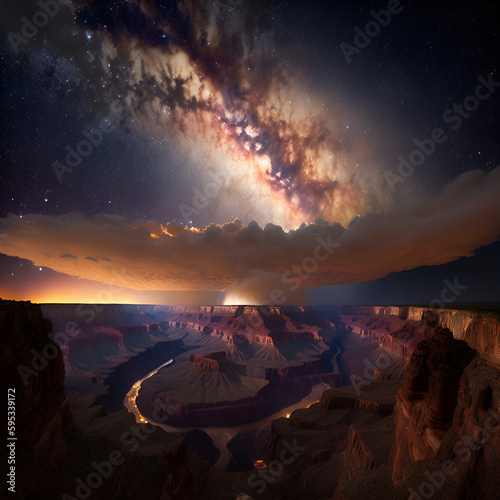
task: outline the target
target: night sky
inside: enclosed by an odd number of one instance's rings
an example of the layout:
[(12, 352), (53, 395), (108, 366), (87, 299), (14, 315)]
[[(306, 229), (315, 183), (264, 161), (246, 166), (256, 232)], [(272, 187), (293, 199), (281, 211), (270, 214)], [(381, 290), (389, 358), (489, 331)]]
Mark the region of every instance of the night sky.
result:
[[(440, 296), (444, 279), (468, 285), (456, 301), (499, 301), (500, 169), (500, 135), (499, 6), (493, 2), (315, 2), (224, 0), (66, 1), (47, 1), (48, 17), (36, 1), (8, 2), (2, 8), (0, 53), (1, 57), (0, 297), (41, 301), (225, 303), (223, 291), (230, 287), (233, 301), (265, 301), (271, 290), (283, 289), (287, 302), (338, 303), (393, 303), (428, 302)], [(325, 260), (314, 257), (318, 239), (337, 242), (323, 251)], [(388, 7), (393, 13), (382, 28), (374, 19), (386, 19)], [(26, 27), (25, 19), (44, 25)], [(125, 289), (110, 289), (117, 281)]]

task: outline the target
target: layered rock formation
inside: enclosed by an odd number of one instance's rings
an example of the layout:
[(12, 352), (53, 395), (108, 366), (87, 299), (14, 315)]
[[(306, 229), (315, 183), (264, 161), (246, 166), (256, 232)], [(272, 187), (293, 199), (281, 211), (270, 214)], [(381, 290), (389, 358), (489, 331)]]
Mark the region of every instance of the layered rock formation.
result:
[(405, 385), (400, 391), (395, 411), (396, 417), (396, 437), (394, 449), (393, 479), (395, 483), (407, 483), (417, 495), (424, 496), (432, 490), (433, 498), (497, 498), (500, 481), (498, 466), (500, 459), (500, 407), (499, 403), (500, 385), (500, 366), (491, 363), (485, 355), (477, 353), (464, 342), (455, 340), (449, 330), (437, 327), (434, 336), (417, 346), (409, 366)]
[[(191, 355), (189, 360), (202, 377), (191, 371), (184, 375), (183, 371), (178, 375), (172, 375), (174, 381), (178, 377), (184, 379), (179, 385), (187, 383), (192, 386), (194, 380), (200, 380), (200, 394), (204, 394), (203, 387), (207, 386), (213, 395), (202, 400), (188, 394), (186, 388), (186, 397), (179, 396), (180, 387), (176, 392), (162, 390), (165, 386), (159, 374), (157, 382), (153, 377), (144, 382), (137, 398), (137, 405), (143, 415), (149, 419), (154, 420), (154, 416), (162, 418), (168, 410), (168, 424), (181, 427), (235, 426), (260, 420), (284, 407), (297, 401), (309, 394), (315, 384), (326, 383), (332, 387), (342, 384), (342, 373), (329, 373), (324, 363), (320, 360), (282, 369), (267, 369), (262, 374), (263, 378), (249, 379), (246, 369), (227, 360), (224, 352), (209, 355)], [(237, 397), (247, 387), (251, 394), (245, 397)], [(166, 410), (158, 406), (158, 401), (164, 402)], [(167, 376), (168, 372), (173, 370), (167, 367), (163, 376)], [(173, 408), (167, 408), (167, 402), (172, 403)], [(234, 382), (235, 388), (230, 390)]]
[[(102, 411), (95, 412), (84, 429), (77, 427), (72, 417), (78, 410), (73, 411), (66, 396), (65, 385), (65, 370), (62, 352), (54, 338), (51, 322), (43, 317), (40, 305), (24, 302), (0, 301), (0, 382), (2, 393), (7, 397), (8, 388), (15, 397), (15, 427), (8, 427), (14, 430), (15, 456), (16, 480), (14, 498), (37, 500), (52, 500), (56, 498), (94, 498), (98, 500), (113, 498), (134, 498), (142, 500), (149, 498), (171, 500), (184, 498), (192, 479), (191, 460), (187, 434), (168, 434), (158, 428), (153, 440), (152, 430), (144, 425), (135, 423), (135, 417), (125, 410), (108, 414)], [(127, 377), (141, 377), (149, 362), (154, 369), (168, 355), (176, 355), (177, 340), (157, 344), (155, 349), (141, 351), (122, 368), (110, 374), (112, 385), (116, 390), (120, 381), (128, 384)], [(122, 453), (120, 462), (108, 476), (106, 467), (98, 474), (94, 464), (109, 462), (111, 454)], [(115, 334), (105, 327), (94, 332), (104, 337)], [(209, 439), (200, 453), (215, 453)], [(7, 471), (11, 464), (6, 464), (7, 454), (1, 453), (2, 470)], [(2, 436), (7, 434), (7, 421), (3, 419)], [(67, 309), (60, 309), (67, 317), (72, 318)]]
[(69, 338), (67, 344), (61, 345), (61, 348), (66, 348), (65, 358), (74, 357), (77, 353), (78, 350), (87, 349), (91, 349), (97, 346), (108, 343), (118, 345), (122, 345), (124, 341), (124, 334), (118, 330), (110, 326), (96, 326), (85, 334), (83, 332), (79, 335), (73, 338)]
[(447, 478), (446, 484), (442, 488), (455, 493), (455, 498), (498, 498), (500, 486), (500, 471), (498, 466), (500, 459), (500, 371), (498, 366), (493, 365), (482, 356), (477, 356), (465, 369), (461, 380), (456, 409), (449, 432), (444, 437), (437, 457), (441, 463), (447, 460), (452, 462), (456, 469), (451, 478)]
[(230, 342), (235, 335), (244, 335), (247, 341), (259, 343), (273, 343), (280, 340), (321, 340), (317, 332), (322, 328), (328, 328), (332, 326), (331, 322), (314, 314), (311, 308), (299, 307), (237, 306), (191, 307), (169, 306), (146, 306), (145, 310), (152, 317), (157, 319), (163, 328), (170, 326), (184, 327), (203, 331), (210, 335), (217, 335)]
[(372, 413), (383, 417), (391, 415), (393, 412), (394, 403), (384, 403), (380, 401), (375, 402), (374, 400), (366, 399), (359, 396), (358, 397), (350, 396), (342, 396), (338, 394), (338, 391), (325, 391), (322, 396), (320, 403), (321, 407), (328, 410), (354, 408), (367, 413)]
[[(249, 476), (248, 483), (259, 498), (356, 500), (360, 498), (417, 500), (429, 498), (444, 500), (459, 499), (497, 499), (500, 488), (500, 366), (492, 361), (493, 351), (478, 352), (446, 328), (431, 323), (430, 318), (408, 319), (410, 308), (403, 318), (392, 316), (400, 313), (399, 307), (386, 310), (388, 322), (383, 316), (359, 314), (359, 308), (348, 309), (344, 346), (353, 345), (363, 348), (374, 343), (385, 349), (388, 343), (379, 341), (404, 330), (415, 339), (421, 331), (425, 338), (413, 347), (406, 365), (404, 380), (381, 381), (375, 376), (351, 387), (334, 388), (324, 392), (319, 404), (307, 409), (293, 411), (289, 419), (274, 420), (268, 453)], [(293, 442), (301, 448), (294, 461), (281, 463), (281, 455)], [(343, 353), (353, 373), (360, 374), (359, 362), (352, 358), (352, 350), (349, 346)], [(407, 357), (403, 351), (389, 351), (404, 361)], [(353, 329), (362, 323), (371, 328), (369, 334), (365, 328)], [(279, 466), (283, 472), (279, 475), (272, 474)], [(476, 338), (484, 338), (484, 332), (478, 331)], [(373, 313), (372, 307), (362, 312)]]
[[(433, 337), (420, 343), (415, 350), (408, 366), (404, 387), (399, 391), (397, 407), (396, 441), (397, 445), (394, 467), (394, 477), (398, 478), (400, 472), (408, 462), (428, 458), (440, 449), (443, 437), (451, 426), (456, 407), (460, 381), (464, 369), (477, 353), (463, 341), (454, 339), (451, 330), (436, 327)], [(401, 442), (406, 443), (406, 447), (398, 447)]]
[(225, 350), (220, 352), (213, 353), (206, 355), (191, 355), (188, 360), (203, 371), (208, 371), (217, 372), (222, 371), (228, 364)]
[[(200, 307), (184, 308), (156, 307), (147, 309), (147, 313), (159, 321), (162, 329), (171, 338), (178, 338), (199, 352), (176, 358), (176, 364), (153, 376), (143, 383), (137, 399), (137, 405), (145, 417), (152, 419), (157, 407), (156, 400), (175, 402), (177, 407), (169, 416), (169, 425), (186, 426), (235, 426), (261, 419), (287, 405), (296, 402), (309, 393), (314, 385), (326, 383), (334, 387), (343, 383), (345, 376), (331, 360), (332, 354), (329, 343), (335, 337), (333, 323), (303, 308), (261, 308), (260, 307)], [(207, 352), (210, 346), (218, 348)], [(187, 360), (190, 366), (182, 365)], [(328, 333), (331, 337), (322, 339)]]
[[(326, 315), (335, 314), (358, 333), (383, 337), (383, 331), (384, 327), (393, 332), (397, 329), (403, 332), (408, 331), (411, 338), (415, 339), (413, 346), (431, 335), (433, 327), (438, 326), (451, 330), (455, 338), (466, 341), (469, 345), (495, 363), (500, 364), (500, 351), (499, 347), (500, 333), (500, 314), (498, 310), (489, 310), (441, 308), (437, 307), (430, 308), (409, 306), (326, 306), (317, 309)], [(411, 355), (411, 347), (404, 352), (403, 343), (388, 340), (388, 344), (394, 344), (394, 348), (400, 350), (408, 359)], [(370, 322), (378, 322), (378, 328), (371, 328)]]
[[(38, 305), (1, 302), (0, 310), (2, 378), (10, 386), (21, 383), (18, 421), (30, 423), (20, 430), (19, 453), (25, 470), (31, 472), (36, 490), (54, 499), (56, 479), (63, 472), (66, 449), (77, 464), (66, 477), (67, 493), (74, 494), (75, 477), (86, 477), (92, 460), (119, 447), (127, 460), (100, 489), (92, 492), (94, 498), (123, 498), (126, 492), (137, 498), (182, 498), (193, 475), (190, 442), (206, 460), (215, 465), (219, 456), (213, 442), (227, 455), (222, 437), (212, 440), (200, 430), (189, 434), (153, 431), (120, 408), (125, 394), (133, 384), (172, 357), (173, 362), (145, 381), (136, 401), (145, 417), (166, 417), (168, 426), (228, 426), (255, 422), (278, 410), (290, 418), (280, 418), (264, 428), (222, 429), (226, 436), (234, 436), (230, 443), (232, 469), (240, 472), (223, 476), (228, 485), (238, 480), (238, 490), (260, 500), (315, 499), (354, 500), (365, 497), (377, 499), (441, 499), (498, 498), (500, 449), (500, 366), (498, 362), (498, 315), (494, 312), (459, 310), (434, 311), (415, 307), (356, 307), (325, 310), (325, 320), (306, 308), (120, 306), (61, 306), (48, 306), (58, 333), (76, 333), (60, 350), (53, 346), (49, 323), (43, 319)], [(63, 354), (66, 358), (68, 394), (77, 400), (74, 412), (92, 434), (69, 434), (65, 449), (62, 431), (71, 411), (64, 393)], [(208, 463), (197, 462), (196, 482), (216, 497), (234, 499), (236, 492), (227, 487), (223, 495), (219, 472), (211, 477)], [(282, 411), (286, 405), (295, 404), (321, 381), (332, 386), (309, 408)], [(134, 452), (121, 437), (132, 429), (148, 436)], [(74, 396), (81, 385), (89, 392)]]
[[(62, 352), (54, 340), (50, 321), (43, 318), (40, 306), (29, 302), (0, 301), (0, 378), (1, 392), (6, 399), (9, 388), (15, 399), (15, 419), (17, 490), (18, 498), (27, 497), (35, 492), (42, 498), (52, 498), (57, 488), (58, 479), (65, 472), (67, 463), (66, 446), (63, 437), (63, 430), (71, 423), (72, 411), (65, 392), (64, 381), (65, 372)], [(3, 420), (2, 435), (7, 435), (7, 421)]]
[(80, 361), (83, 356), (88, 355), (90, 350), (100, 354), (117, 353), (124, 348), (124, 343), (136, 346), (143, 345), (150, 345), (154, 343), (149, 334), (156, 335), (161, 333), (159, 323), (139, 308), (141, 306), (110, 304), (43, 304), (42, 308), (43, 314), (52, 321), (56, 339), (64, 350), (66, 358), (73, 359)]
[[(402, 383), (398, 381), (385, 382), (375, 382), (358, 396), (353, 387), (336, 388), (326, 391), (319, 402), (306, 409), (295, 410), (289, 417), (276, 420), (272, 423), (270, 441), (267, 454), (264, 458), (266, 474), (275, 481), (268, 481), (265, 488), (256, 478), (264, 476), (262, 472), (250, 474), (248, 484), (252, 489), (247, 492), (253, 499), (262, 493), (262, 498), (305, 499), (343, 498), (342, 492), (367, 474), (384, 466), (390, 456), (391, 440), (394, 431), (392, 410), (396, 399), (396, 392)], [(277, 475), (273, 473), (279, 468), (283, 472)]]
[(104, 379), (104, 383), (108, 388), (106, 393), (98, 396), (95, 401), (94, 405), (103, 405), (106, 410), (111, 411), (116, 411), (122, 408), (124, 397), (130, 389), (133, 384), (162, 364), (168, 359), (175, 358), (178, 354), (187, 351), (181, 341), (175, 340), (169, 341), (161, 341), (148, 348), (111, 369), (109, 373)]

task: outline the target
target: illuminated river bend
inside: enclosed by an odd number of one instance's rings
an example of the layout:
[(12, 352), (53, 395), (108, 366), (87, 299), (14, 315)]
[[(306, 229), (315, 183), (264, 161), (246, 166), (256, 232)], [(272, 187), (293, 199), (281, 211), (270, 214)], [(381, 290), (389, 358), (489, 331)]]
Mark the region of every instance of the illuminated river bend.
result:
[[(300, 408), (306, 407), (317, 402), (320, 398), (323, 391), (329, 387), (324, 384), (319, 384), (314, 387), (310, 394), (297, 403), (281, 410), (267, 417), (260, 421), (235, 427), (226, 428), (212, 427), (202, 427), (205, 432), (213, 439), (214, 443), (219, 449), (221, 453), (218, 461), (214, 467), (224, 470), (230, 459), (229, 451), (226, 446), (228, 442), (239, 432), (244, 429), (248, 429), (256, 426), (269, 425), (274, 419), (282, 417), (288, 417), (293, 410)], [(168, 432), (185, 432), (194, 428), (181, 428), (169, 426), (162, 423), (158, 423), (147, 419), (140, 413), (136, 403), (136, 399), (141, 388), (142, 382), (156, 374), (159, 370), (173, 362), (173, 359), (170, 360), (160, 366), (135, 383), (125, 397), (123, 404), (127, 410), (135, 415), (136, 423), (149, 423), (163, 429)]]
[[(136, 422), (141, 423), (146, 423), (148, 422), (140, 412), (138, 408), (136, 403), (136, 399), (140, 390), (143, 381), (151, 377), (156, 374), (159, 370), (173, 362), (173, 358), (169, 360), (154, 370), (149, 373), (144, 377), (135, 383), (125, 397), (123, 404), (128, 411), (134, 414), (136, 418)], [(151, 424), (161, 426), (154, 422), (150, 422)]]

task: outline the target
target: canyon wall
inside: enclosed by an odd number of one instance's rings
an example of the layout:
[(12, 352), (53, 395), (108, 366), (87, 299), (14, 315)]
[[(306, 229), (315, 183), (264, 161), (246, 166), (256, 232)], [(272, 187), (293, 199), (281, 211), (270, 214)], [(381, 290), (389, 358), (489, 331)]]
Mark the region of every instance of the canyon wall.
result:
[[(328, 320), (303, 307), (263, 307), (245, 306), (191, 307), (145, 306), (145, 312), (156, 319), (164, 331), (174, 339), (178, 336), (198, 350), (200, 345), (217, 346), (213, 351), (191, 354), (187, 360), (191, 366), (191, 371), (179, 378), (175, 388), (183, 388), (184, 393), (168, 394), (177, 407), (168, 415), (170, 425), (183, 426), (234, 426), (259, 420), (299, 400), (310, 392), (314, 385), (325, 383), (334, 387), (342, 384), (345, 377), (330, 360), (332, 356), (331, 346), (324, 341), (320, 333), (330, 332), (333, 340), (334, 325)], [(158, 381), (165, 375), (158, 374), (143, 382), (136, 403), (144, 417), (154, 420), (154, 412), (158, 410), (154, 401), (165, 396)], [(205, 391), (212, 391), (211, 397), (213, 401), (206, 400)], [(201, 390), (196, 394), (190, 389), (198, 384)], [(175, 369), (166, 369), (175, 380)], [(182, 364), (186, 359), (182, 358), (177, 361)]]
[[(110, 498), (144, 498), (183, 499), (192, 479), (190, 451), (186, 434), (166, 434), (163, 430), (156, 430), (155, 440), (141, 442), (141, 447), (132, 454), (133, 440), (119, 439), (136, 428), (148, 436), (143, 424), (136, 424), (134, 416), (123, 409), (121, 396), (119, 413), (96, 412), (91, 432), (75, 423), (78, 409), (72, 410), (65, 393), (65, 369), (63, 353), (54, 337), (51, 321), (44, 318), (40, 304), (0, 300), (0, 388), (7, 402), (8, 388), (15, 397), (15, 453), (8, 457), (15, 458), (16, 480), (14, 497), (33, 500), (52, 500), (56, 498), (87, 498), (91, 495), (97, 500), (106, 500)], [(122, 384), (126, 384), (125, 393), (135, 381), (164, 361), (166, 356), (173, 356), (182, 351), (176, 340), (158, 343), (150, 349), (145, 349), (110, 373), (113, 389), (107, 396), (110, 407)], [(118, 450), (123, 451), (124, 463), (116, 467), (111, 475), (100, 479), (100, 486), (92, 486), (87, 496), (85, 482), (89, 474), (97, 471), (92, 466), (93, 461), (101, 463)], [(96, 339), (80, 336), (81, 348), (85, 350), (87, 343), (114, 341), (117, 334), (119, 342), (122, 335), (102, 326), (95, 326)], [(75, 317), (75, 307), (55, 307), (56, 315), (65, 321)], [(8, 453), (0, 453), (0, 463), (4, 471), (9, 470), (11, 463), (7, 463)], [(7, 437), (7, 419), (2, 419), (2, 436)], [(123, 308), (113, 306), (110, 310), (122, 314)]]
[(224, 371), (224, 369), (227, 365), (227, 359), (225, 350), (220, 352), (213, 353), (206, 355), (190, 355), (188, 361), (195, 364), (199, 368), (203, 371), (210, 371), (215, 372)]
[[(348, 369), (361, 375), (362, 379), (358, 385), (330, 389), (324, 392), (318, 405), (294, 411), (289, 419), (276, 419), (272, 425), (272, 446), (262, 468), (279, 461), (284, 443), (289, 445), (295, 438), (304, 450), (277, 480), (275, 495), (287, 490), (283, 498), (353, 500), (361, 498), (418, 500), (429, 498), (444, 500), (498, 499), (500, 489), (500, 366), (498, 359), (499, 316), (495, 311), (447, 310), (436, 311), (419, 307), (352, 307), (325, 307), (319, 313), (344, 325), (342, 358)], [(372, 344), (391, 354), (390, 358), (399, 359), (405, 367), (403, 380), (379, 378), (370, 354), (363, 354), (363, 349)], [(365, 379), (356, 361), (357, 352), (373, 369)]]
[(123, 400), (133, 384), (162, 364), (167, 360), (173, 358), (186, 350), (181, 341), (177, 340), (168, 340), (159, 342), (133, 357), (111, 369), (109, 374), (104, 378), (104, 384), (108, 387), (108, 391), (104, 394), (98, 396), (95, 401), (94, 405), (102, 405), (108, 411), (115, 411), (120, 410), (123, 406)]
[[(66, 397), (64, 382), (65, 372), (62, 352), (54, 340), (50, 321), (44, 319), (40, 306), (29, 302), (0, 301), (0, 380), (2, 397), (7, 398), (8, 388), (15, 396), (15, 418), (17, 489), (20, 498), (33, 492), (39, 493), (41, 498), (52, 498), (59, 478), (65, 471), (67, 463), (66, 447), (63, 437), (63, 431), (72, 420), (72, 409)], [(7, 435), (7, 421), (2, 419), (2, 435)]]
[(451, 330), (455, 338), (466, 341), (470, 346), (480, 352), (486, 357), (495, 363), (500, 364), (500, 312), (487, 310), (453, 309), (430, 308), (409, 306), (325, 306), (316, 308), (321, 313), (333, 313), (342, 318), (346, 316), (358, 318), (362, 316), (379, 318), (395, 317), (409, 325), (424, 327), (421, 331), (423, 336), (419, 341), (431, 335), (434, 325)]
[(107, 304), (45, 304), (41, 306), (44, 316), (52, 322), (55, 338), (62, 348), (65, 359), (77, 357), (78, 351), (85, 350), (95, 350), (100, 353), (116, 353), (123, 348), (124, 344), (129, 343), (137, 345), (155, 343), (150, 340), (149, 333), (156, 334), (161, 333), (159, 323), (135, 305)]
[[(417, 346), (408, 365), (404, 386), (400, 389), (394, 411), (396, 424), (395, 441), (393, 449), (393, 480), (395, 484), (406, 482), (417, 494), (425, 496), (432, 489), (434, 498), (496, 498), (500, 482), (500, 473), (497, 466), (500, 461), (500, 367), (489, 360), (484, 354), (473, 349), (464, 341), (453, 338), (451, 331), (445, 328), (436, 327), (433, 336)], [(429, 481), (430, 477), (440, 479), (435, 483)]]
[(321, 340), (317, 333), (323, 328), (329, 328), (333, 326), (328, 320), (317, 315), (309, 308), (298, 306), (279, 307), (261, 306), (204, 306), (192, 307), (170, 306), (139, 306), (145, 312), (157, 320), (163, 329), (173, 326), (195, 329), (211, 335), (217, 335), (230, 343), (235, 335), (241, 335), (251, 342), (260, 343), (273, 343), (283, 340), (294, 340), (298, 339), (311, 340)]
[[(319, 360), (281, 369), (268, 368), (265, 372), (265, 378), (270, 382), (252, 396), (238, 399), (208, 403), (188, 403), (160, 396), (151, 389), (147, 380), (143, 383), (136, 401), (137, 406), (143, 415), (151, 420), (168, 418), (168, 425), (183, 427), (222, 427), (226, 426), (230, 427), (246, 424), (260, 420), (288, 405), (293, 404), (310, 393), (315, 384), (325, 383), (333, 387), (342, 385), (342, 374), (328, 372), (322, 360)], [(221, 353), (217, 353), (216, 360), (211, 355), (205, 356), (191, 356), (190, 360), (202, 372), (209, 372), (224, 373), (228, 362)], [(228, 368), (225, 376), (231, 376)]]

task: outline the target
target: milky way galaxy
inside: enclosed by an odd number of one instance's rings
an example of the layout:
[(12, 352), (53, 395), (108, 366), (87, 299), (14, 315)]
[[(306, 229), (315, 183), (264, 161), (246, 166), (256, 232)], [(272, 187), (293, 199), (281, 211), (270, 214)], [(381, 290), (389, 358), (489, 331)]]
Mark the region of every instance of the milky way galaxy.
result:
[[(116, 0), (74, 0), (58, 3), (43, 26), (26, 27), (42, 8), (36, 0), (10, 5), (1, 21), (4, 125), (0, 226), (0, 296), (84, 301), (118, 278), (130, 301), (224, 302), (223, 291), (240, 298), (251, 288), (253, 301), (262, 302), (277, 287), (294, 303), (306, 303), (308, 291), (370, 283), (398, 273), (451, 263), (497, 241), (500, 232), (498, 133), (500, 101), (493, 20), (494, 5), (475, 8), (450, 4), (445, 16), (439, 6), (404, 4), (379, 33), (347, 58), (342, 50), (374, 18), (372, 3), (324, 5), (288, 0)], [(480, 103), (473, 95), (479, 82), (486, 82)], [(430, 137), (446, 137), (429, 145)]]
[[(202, 163), (206, 183), (214, 184), (220, 192), (217, 202), (221, 213), (237, 216), (248, 222), (252, 219), (278, 223), (288, 230), (302, 223), (322, 219), (348, 223), (353, 217), (382, 207), (385, 201), (383, 177), (361, 163), (366, 153), (366, 145), (347, 136), (341, 108), (325, 112), (316, 98), (305, 97), (306, 90), (301, 87), (300, 71), (287, 68), (274, 56), (276, 51), (266, 38), (255, 43), (261, 22), (254, 12), (260, 12), (260, 18), (269, 15), (269, 2), (264, 10), (254, 3), (239, 4), (237, 16), (216, 11), (211, 3), (185, 2), (172, 10), (162, 9), (150, 2), (124, 3), (121, 9), (113, 9), (95, 2), (79, 5), (76, 15), (79, 25), (86, 29), (99, 54), (95, 59), (93, 81), (100, 81), (107, 103), (118, 97), (136, 121), (145, 126), (150, 133), (172, 138), (179, 149), (196, 163)], [(181, 222), (189, 222), (189, 214), (200, 210), (186, 199)], [(244, 208), (237, 207), (239, 202), (244, 202)], [(210, 196), (210, 186), (205, 192)]]

